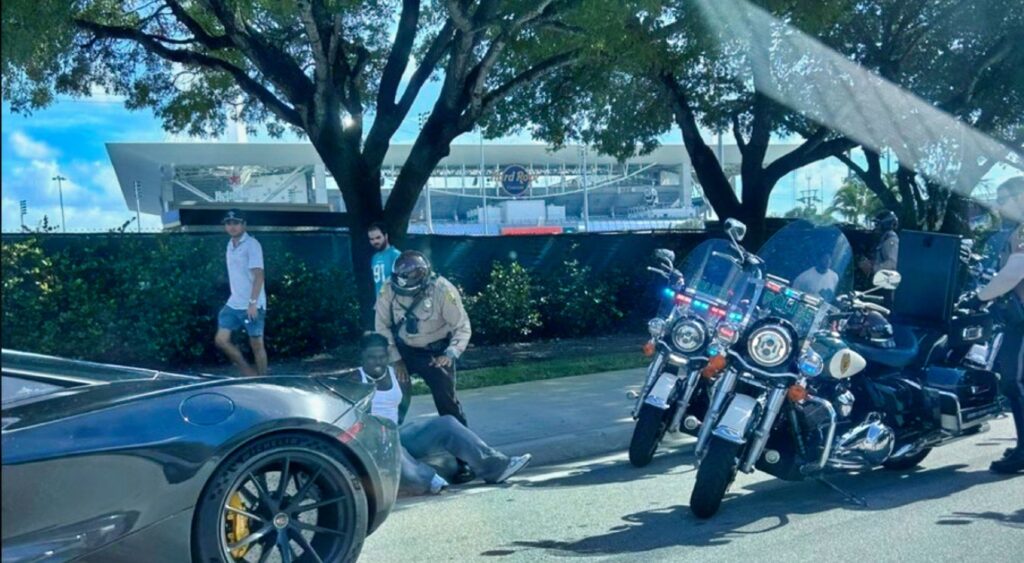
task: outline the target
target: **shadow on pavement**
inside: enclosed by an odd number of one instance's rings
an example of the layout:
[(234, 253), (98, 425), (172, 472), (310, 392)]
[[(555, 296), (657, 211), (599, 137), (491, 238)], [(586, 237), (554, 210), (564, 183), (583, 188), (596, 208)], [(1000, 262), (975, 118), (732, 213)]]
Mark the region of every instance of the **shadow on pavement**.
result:
[(629, 462), (618, 459), (591, 464), (572, 469), (567, 475), (538, 481), (522, 481), (517, 483), (520, 487), (541, 489), (555, 487), (568, 487), (610, 485), (640, 481), (669, 473), (678, 474), (691, 473), (696, 470), (693, 464), (693, 448), (691, 443), (657, 455), (650, 464), (642, 468), (632, 467)]
[[(796, 483), (773, 480), (761, 481), (742, 487), (753, 494), (731, 494), (726, 498), (718, 515), (711, 520), (699, 520), (692, 516), (687, 505), (638, 512), (622, 517), (624, 524), (613, 527), (606, 533), (574, 540), (544, 539), (521, 540), (499, 549), (485, 551), (482, 556), (503, 556), (525, 550), (542, 550), (551, 555), (574, 556), (603, 556), (629, 553), (634, 554), (675, 546), (706, 546), (723, 545), (745, 535), (769, 533), (789, 525), (793, 516), (811, 515), (836, 509), (875, 511), (888, 510), (961, 492), (976, 486), (1005, 479), (986, 470), (963, 471), (968, 465), (958, 464), (900, 473), (880, 470), (855, 475), (843, 474), (833, 475), (830, 480), (838, 486), (866, 499), (868, 507), (861, 508), (848, 503), (838, 494), (813, 481)], [(572, 475), (556, 481), (584, 484), (609, 482), (606, 475)], [(989, 519), (1017, 526), (1022, 515), (984, 514), (959, 517)], [(627, 470), (619, 481), (635, 479), (636, 473)], [(688, 494), (677, 490), (670, 494)], [(652, 463), (651, 471), (658, 469)]]
[(990, 512), (973, 513), (969, 512), (955, 512), (951, 515), (940, 519), (936, 524), (945, 525), (968, 525), (980, 520), (986, 520), (1010, 527), (1024, 529), (1024, 508), (1010, 514), (990, 511)]

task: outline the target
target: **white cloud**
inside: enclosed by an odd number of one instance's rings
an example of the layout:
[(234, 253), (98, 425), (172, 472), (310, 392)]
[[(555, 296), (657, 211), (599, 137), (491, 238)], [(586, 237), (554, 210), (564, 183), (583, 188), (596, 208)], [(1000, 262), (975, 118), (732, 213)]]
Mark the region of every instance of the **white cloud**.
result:
[[(61, 191), (63, 195), (63, 212), (68, 232), (105, 231), (118, 227), (136, 215), (125, 202), (111, 165), (105, 161), (72, 161), (58, 166), (57, 160), (37, 160), (17, 161), (4, 167), (2, 188), (2, 219), (4, 231), (19, 231), (21, 222), (19, 200), (27, 200), (28, 209), (24, 224), (30, 228), (36, 228), (45, 216), (51, 225), (61, 226)], [(144, 230), (160, 230), (160, 221), (156, 215), (142, 215), (142, 225)], [(59, 171), (67, 179), (60, 190), (52, 179)]]
[(28, 159), (44, 159), (53, 157), (55, 153), (53, 149), (43, 142), (37, 141), (20, 131), (13, 131), (8, 137), (10, 146), (16, 155), (21, 158)]
[(94, 84), (90, 88), (89, 100), (94, 103), (115, 103), (119, 104), (125, 101), (125, 96), (113, 94), (109, 93), (104, 87)]

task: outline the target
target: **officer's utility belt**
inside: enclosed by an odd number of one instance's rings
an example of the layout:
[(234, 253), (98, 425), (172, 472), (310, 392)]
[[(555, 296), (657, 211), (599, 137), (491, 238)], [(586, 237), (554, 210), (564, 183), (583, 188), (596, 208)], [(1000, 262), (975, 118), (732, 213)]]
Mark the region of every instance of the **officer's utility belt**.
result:
[(434, 355), (442, 355), (447, 350), (451, 343), (452, 337), (450, 332), (446, 337), (427, 344), (424, 346), (412, 346), (402, 340), (401, 338), (396, 336), (396, 342), (401, 346), (416, 351), (424, 350)]

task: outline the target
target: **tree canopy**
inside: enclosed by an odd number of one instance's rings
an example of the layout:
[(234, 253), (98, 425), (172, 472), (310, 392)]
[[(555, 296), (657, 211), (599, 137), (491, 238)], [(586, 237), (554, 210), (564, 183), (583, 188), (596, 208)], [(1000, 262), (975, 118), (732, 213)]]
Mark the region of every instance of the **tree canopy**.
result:
[[(575, 0), (199, 0), (12, 0), (3, 4), (3, 96), (15, 111), (31, 111), (53, 102), (57, 95), (87, 96), (96, 87), (125, 96), (127, 108), (151, 108), (169, 131), (208, 136), (222, 131), (227, 123), (226, 106), (251, 129), (262, 127), (273, 136), (290, 129), (308, 138), (339, 186), (355, 233), (374, 220), (386, 219), (400, 241), (422, 187), (455, 138), (468, 131), (501, 100), (526, 85), (577, 60), (590, 45), (580, 26), (612, 0), (583, 1)], [(437, 80), (439, 92), (386, 203), (381, 199), (381, 165), (393, 137), (429, 80)], [(352, 250), (365, 304), (371, 301), (367, 243), (355, 235)]]

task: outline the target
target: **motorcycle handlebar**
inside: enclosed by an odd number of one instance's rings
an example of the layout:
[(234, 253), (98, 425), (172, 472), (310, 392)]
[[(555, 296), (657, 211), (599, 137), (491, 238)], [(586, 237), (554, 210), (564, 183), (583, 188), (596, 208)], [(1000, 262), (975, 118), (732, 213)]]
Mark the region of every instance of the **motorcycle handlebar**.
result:
[(887, 308), (876, 304), (855, 299), (853, 302), (854, 307), (866, 310), (873, 311), (880, 313), (883, 315), (888, 316), (892, 312)]

